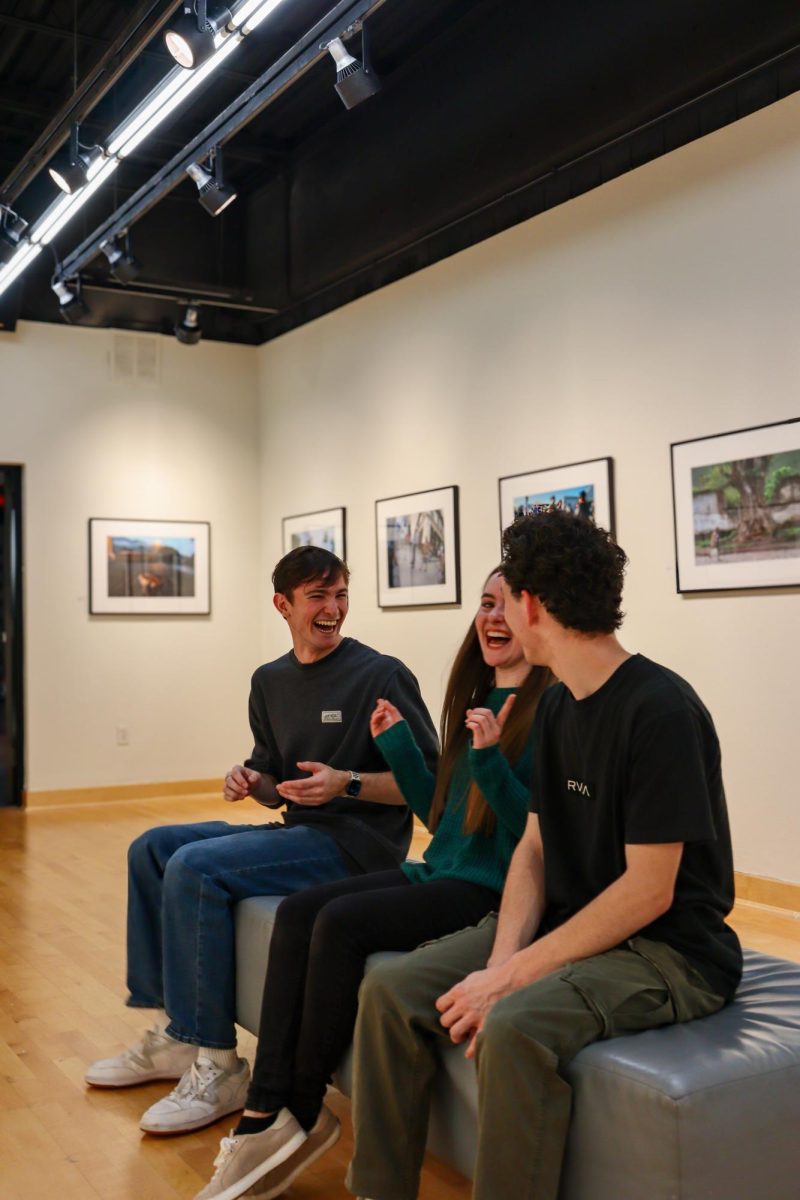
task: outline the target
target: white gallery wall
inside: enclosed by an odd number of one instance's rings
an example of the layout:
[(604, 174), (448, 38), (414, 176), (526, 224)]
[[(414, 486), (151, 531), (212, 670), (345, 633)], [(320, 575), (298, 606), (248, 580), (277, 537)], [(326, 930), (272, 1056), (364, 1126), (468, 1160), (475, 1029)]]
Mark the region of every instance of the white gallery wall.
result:
[[(281, 516), (341, 505), (347, 506), (348, 557), (353, 570), (350, 634), (405, 659), (417, 674), (432, 711), (438, 716), (444, 676), (485, 576), (499, 556), (497, 477), (608, 455), (614, 458), (618, 539), (630, 556), (622, 643), (676, 669), (693, 683), (713, 713), (721, 739), (737, 866), (747, 872), (800, 883), (800, 812), (797, 764), (800, 598), (797, 591), (682, 597), (675, 590), (669, 443), (786, 419), (800, 413), (800, 96), (795, 96), (266, 345), (260, 351), (262, 526), (265, 573), (281, 552)], [(382, 612), (376, 605), (374, 499), (451, 484), (460, 485), (463, 608)], [(270, 654), (282, 651), (285, 637), (264, 606), (262, 640)]]
[[(24, 465), (26, 717), (28, 791), (218, 777), (250, 748), (246, 701), (259, 638), (260, 568), (255, 350), (206, 342), (188, 348), (167, 337), (147, 338), (161, 353), (158, 383), (114, 379), (110, 359), (115, 334), (105, 331), (22, 323), (14, 335), (0, 335), (0, 463)], [(206, 520), (211, 523), (211, 615), (187, 617), (90, 616), (88, 612), (88, 519), (92, 517)], [(129, 745), (117, 745), (117, 725), (128, 728)], [(140, 335), (125, 335), (124, 346), (130, 351)]]

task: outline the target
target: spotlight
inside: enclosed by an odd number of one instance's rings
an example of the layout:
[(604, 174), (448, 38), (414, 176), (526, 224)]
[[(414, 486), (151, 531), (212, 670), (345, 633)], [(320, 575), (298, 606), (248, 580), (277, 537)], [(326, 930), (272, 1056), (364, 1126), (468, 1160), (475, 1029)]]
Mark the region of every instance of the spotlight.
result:
[(100, 145), (89, 147), (82, 145), (79, 141), (79, 125), (73, 124), (71, 133), (69, 150), (58, 155), (47, 171), (53, 180), (62, 191), (68, 194), (73, 194), (82, 188), (88, 181), (88, 171), (97, 160), (105, 153)]
[(18, 247), (24, 236), (29, 223), (7, 206), (0, 204), (0, 262), (7, 261)]
[(118, 238), (113, 238), (102, 244), (101, 249), (108, 260), (111, 275), (120, 283), (126, 284), (137, 278), (141, 269), (140, 264), (130, 252), (127, 236), (123, 246)]
[(196, 305), (188, 304), (179, 320), (175, 325), (174, 332), (176, 337), (179, 342), (186, 345), (195, 345), (201, 340), (202, 332), (199, 323), (199, 309)]
[(223, 182), (222, 152), (217, 149), (211, 152), (213, 174), (208, 171), (198, 164), (192, 164), (186, 168), (187, 173), (194, 181), (198, 188), (198, 198), (201, 204), (211, 216), (217, 216), (237, 198), (237, 193)]
[(179, 65), (187, 70), (192, 70), (201, 65), (211, 57), (215, 51), (215, 35), (233, 19), (230, 9), (223, 5), (213, 5), (209, 8), (204, 0), (198, 0), (194, 3), (189, 0), (184, 4), (183, 14), (170, 29), (165, 31), (164, 36), (166, 47), (170, 54)]
[(336, 38), (326, 46), (336, 64), (337, 70), (335, 89), (346, 108), (351, 109), (381, 90), (381, 82), (372, 70), (369, 60), (366, 32), (366, 27), (362, 29), (362, 46), (363, 64), (349, 53), (340, 38)]
[(75, 289), (71, 288), (62, 277), (55, 279), (51, 286), (59, 302), (59, 311), (63, 319), (69, 323), (77, 323), (89, 312), (81, 297), (80, 280), (76, 280)]

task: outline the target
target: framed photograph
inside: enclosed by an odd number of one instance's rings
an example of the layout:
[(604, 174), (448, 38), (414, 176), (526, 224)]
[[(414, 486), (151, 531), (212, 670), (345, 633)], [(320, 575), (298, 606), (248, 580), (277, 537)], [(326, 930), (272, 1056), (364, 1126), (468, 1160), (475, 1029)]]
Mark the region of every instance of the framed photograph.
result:
[(800, 418), (783, 422), (671, 444), (671, 454), (677, 588), (680, 593), (793, 586), (800, 585)]
[(303, 545), (314, 545), (330, 551), (344, 561), (346, 557), (345, 507), (331, 509), (282, 518), (283, 554)]
[(380, 607), (386, 608), (460, 603), (460, 577), (458, 487), (450, 486), (376, 501), (376, 528), (378, 571), (378, 602)]
[(614, 529), (613, 482), (613, 460), (609, 457), (549, 468), (499, 479), (499, 497), (501, 532), (519, 516), (553, 507), (584, 515), (613, 534)]
[(208, 522), (169, 521), (92, 518), (89, 522), (90, 614), (177, 615), (210, 613), (210, 527)]

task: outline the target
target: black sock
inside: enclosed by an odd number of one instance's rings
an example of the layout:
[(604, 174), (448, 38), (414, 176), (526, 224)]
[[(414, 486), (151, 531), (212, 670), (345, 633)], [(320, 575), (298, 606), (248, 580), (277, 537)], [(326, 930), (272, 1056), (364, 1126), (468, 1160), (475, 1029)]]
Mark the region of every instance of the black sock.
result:
[(234, 1132), (234, 1136), (253, 1134), (263, 1132), (272, 1126), (278, 1113), (273, 1114), (265, 1117), (254, 1117), (242, 1116)]

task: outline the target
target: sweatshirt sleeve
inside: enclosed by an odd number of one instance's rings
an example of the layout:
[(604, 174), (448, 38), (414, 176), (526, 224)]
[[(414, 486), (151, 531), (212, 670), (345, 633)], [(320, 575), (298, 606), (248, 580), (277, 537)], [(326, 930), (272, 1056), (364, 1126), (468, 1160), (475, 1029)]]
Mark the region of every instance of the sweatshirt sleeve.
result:
[(428, 766), (406, 720), (402, 720), (377, 736), (375, 741), (390, 769), (409, 807), (427, 825), (428, 818), (435, 787), (435, 776)]
[(469, 748), (468, 761), (470, 773), (499, 822), (507, 827), (517, 839), (522, 836), (526, 823), (530, 805), (530, 786), (533, 756), (530, 737), (513, 768), (498, 744), (480, 749)]

